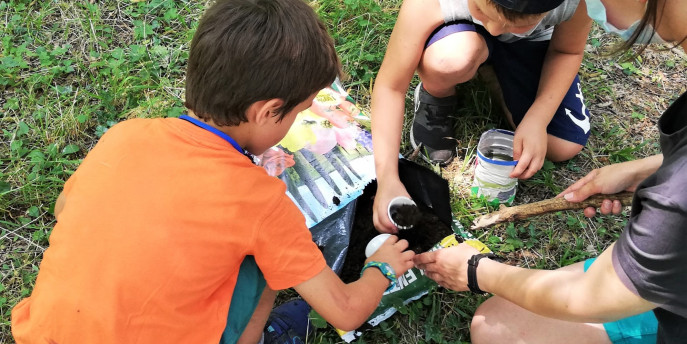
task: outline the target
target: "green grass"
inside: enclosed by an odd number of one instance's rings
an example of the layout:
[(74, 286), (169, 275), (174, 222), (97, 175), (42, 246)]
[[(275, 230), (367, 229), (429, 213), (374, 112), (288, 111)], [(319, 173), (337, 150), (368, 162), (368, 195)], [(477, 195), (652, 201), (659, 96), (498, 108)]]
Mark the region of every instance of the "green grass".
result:
[[(0, 0), (0, 17), (6, 23), (0, 29), (0, 127), (3, 137), (0, 146), (0, 343), (12, 342), (9, 325), (11, 308), (30, 293), (54, 222), (53, 206), (65, 180), (73, 173), (86, 153), (109, 127), (124, 119), (138, 117), (176, 116), (183, 112), (184, 73), (190, 39), (207, 2), (186, 0), (110, 1), (46, 1)], [(643, 57), (626, 61), (598, 56), (613, 39), (595, 32), (589, 40), (588, 54), (580, 72), (588, 105), (593, 113), (591, 141), (579, 156), (565, 163), (547, 163), (535, 177), (521, 183), (516, 203), (525, 203), (551, 197), (593, 168), (649, 155), (657, 151), (655, 123), (660, 113), (683, 89), (687, 61), (682, 54), (647, 51)], [(596, 255), (617, 237), (627, 218), (618, 216), (600, 217), (589, 220), (577, 212), (552, 214), (527, 221), (496, 226), (474, 234), (514, 264), (539, 268), (555, 268)], [(345, 0), (320, 0), (311, 2), (334, 36), (346, 75), (344, 83), (367, 111), (371, 86), (382, 59), (401, 1)], [(483, 297), (437, 289), (424, 298), (401, 308), (398, 314), (365, 334), (360, 342), (416, 343), (421, 342), (448, 343), (469, 342), (468, 328), (472, 313)], [(454, 213), (464, 225), (490, 209), (469, 199), (466, 190), (471, 180), (470, 169), (478, 136), (487, 128), (506, 127), (483, 84), (472, 82), (460, 88), (463, 102), (456, 134), (459, 144), (459, 157), (449, 170), (438, 171), (451, 181)], [(309, 343), (339, 342), (337, 334), (330, 328), (319, 329)], [(402, 152), (410, 151), (405, 134)]]

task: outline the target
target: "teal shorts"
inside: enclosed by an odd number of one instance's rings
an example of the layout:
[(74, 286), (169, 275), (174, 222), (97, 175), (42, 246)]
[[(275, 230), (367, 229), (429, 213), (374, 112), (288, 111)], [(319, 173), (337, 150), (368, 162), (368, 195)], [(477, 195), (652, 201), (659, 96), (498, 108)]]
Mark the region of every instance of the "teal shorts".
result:
[(236, 343), (243, 332), (254, 312), (265, 288), (266, 282), (263, 275), (257, 265), (253, 256), (246, 256), (244, 260), (241, 264), (227, 318), (227, 324), (219, 343), (223, 344)]
[[(612, 343), (617, 344), (654, 344), (657, 340), (657, 333), (658, 323), (653, 311), (649, 311), (640, 314), (618, 320), (617, 321), (603, 324), (604, 328)], [(584, 261), (584, 271), (586, 272), (596, 258), (592, 258)]]

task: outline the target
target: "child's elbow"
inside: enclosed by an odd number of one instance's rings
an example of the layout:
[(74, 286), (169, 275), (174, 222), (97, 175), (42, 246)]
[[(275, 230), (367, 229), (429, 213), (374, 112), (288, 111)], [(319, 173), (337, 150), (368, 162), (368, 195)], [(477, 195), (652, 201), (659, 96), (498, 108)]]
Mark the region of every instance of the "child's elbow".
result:
[(331, 325), (340, 330), (348, 332), (348, 331), (352, 331), (358, 328), (365, 322), (366, 318), (359, 319), (359, 317), (352, 317), (342, 314), (341, 319), (337, 319), (330, 321)]
[[(330, 313), (330, 319), (327, 319), (330, 324), (339, 330), (350, 331), (359, 328), (369, 317), (374, 310), (374, 308), (370, 309), (368, 305), (359, 304), (355, 302), (351, 302), (354, 304), (349, 303), (342, 307), (335, 307), (337, 311)], [(348, 301), (354, 301), (353, 299)]]

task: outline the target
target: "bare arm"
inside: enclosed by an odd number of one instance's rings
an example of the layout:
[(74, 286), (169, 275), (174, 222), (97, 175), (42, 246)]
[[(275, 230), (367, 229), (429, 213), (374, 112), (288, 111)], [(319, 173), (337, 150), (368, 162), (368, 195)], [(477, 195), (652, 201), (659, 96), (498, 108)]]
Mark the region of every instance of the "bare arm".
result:
[[(659, 1), (657, 18), (659, 18), (658, 26), (656, 29), (659, 35), (665, 40), (675, 42), (681, 42), (679, 46), (687, 53), (687, 25), (687, 0), (665, 0), (663, 1)], [(666, 5), (662, 8), (663, 3)]]
[(367, 269), (363, 275), (358, 281), (345, 285), (331, 269), (326, 268), (313, 278), (295, 287), (296, 291), (326, 320), (334, 327), (347, 331), (355, 329), (361, 325), (373, 312), (381, 300), (382, 294), (390, 283), (377, 269)]
[[(611, 261), (612, 245), (600, 255), (587, 272), (583, 274), (564, 270), (540, 270), (520, 268), (487, 259), (480, 260), (476, 276), (481, 289), (502, 297), (522, 307), (540, 315), (563, 320), (579, 322), (606, 322), (615, 320), (655, 308), (655, 305), (632, 293), (618, 278)], [(467, 290), (467, 260), (478, 251), (468, 245), (462, 244), (458, 246), (416, 256), (416, 264), (425, 269), (428, 276), (444, 286), (458, 291)]]
[[(296, 286), (295, 290), (326, 320), (335, 327), (344, 330), (352, 330), (358, 328), (372, 313), (378, 305), (384, 292), (391, 283), (377, 268), (370, 268), (366, 269), (360, 279), (345, 285), (332, 270), (327, 267), (314, 277)], [(377, 261), (389, 263), (399, 277), (413, 266), (412, 259), (414, 255), (413, 251), (404, 251), (408, 246), (407, 241), (403, 240), (398, 241), (397, 237), (392, 236), (366, 261)]]
[(515, 267), (492, 261), (485, 261), (486, 264), (478, 266), (478, 283), (486, 289), (538, 314), (563, 320), (581, 322), (607, 322), (651, 310), (657, 306), (631, 292), (620, 280), (614, 269), (611, 259), (612, 245), (600, 255), (585, 274), (578, 274), (560, 271), (533, 270)]
[(384, 210), (394, 196), (408, 196), (398, 177), (398, 158), (403, 124), (405, 96), (412, 78), (421, 58), (426, 40), (433, 29), (443, 23), (438, 1), (428, 0), (405, 0), (402, 5), (374, 86), (371, 103), (372, 133), (376, 173), (379, 185), (375, 205), (374, 224), (380, 230), (386, 232), (395, 231)]
[(543, 64), (537, 95), (532, 105), (516, 130), (516, 137), (514, 143), (514, 158), (520, 161), (510, 176), (525, 179), (529, 178), (540, 169), (543, 164), (546, 153), (546, 128), (550, 122), (578, 72), (583, 56), (586, 42), (592, 21), (587, 15), (585, 2), (581, 1), (575, 13), (571, 19), (556, 26)]
[[(593, 170), (587, 175), (570, 186), (558, 195), (558, 197), (564, 196), (569, 202), (580, 202), (595, 194), (614, 194), (623, 191), (634, 191), (640, 183), (659, 168), (663, 160), (662, 153), (642, 159), (615, 164)], [(599, 208), (604, 215), (610, 213), (619, 214), (622, 208), (620, 201), (615, 201), (605, 200)], [(592, 217), (596, 214), (595, 208), (587, 208), (584, 212), (585, 216)]]
[(582, 1), (571, 19), (556, 26), (554, 30), (543, 66), (536, 99), (530, 111), (537, 110), (531, 114), (543, 120), (546, 124), (550, 122), (556, 110), (560, 105), (573, 80), (578, 73), (584, 54), (584, 50), (592, 22), (586, 15), (586, 4)]

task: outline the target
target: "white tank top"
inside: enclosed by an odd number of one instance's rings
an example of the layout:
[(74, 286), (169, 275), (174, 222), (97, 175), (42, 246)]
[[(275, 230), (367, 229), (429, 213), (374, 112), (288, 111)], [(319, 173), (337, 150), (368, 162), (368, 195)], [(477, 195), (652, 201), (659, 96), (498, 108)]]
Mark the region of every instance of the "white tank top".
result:
[[(556, 8), (548, 12), (546, 16), (533, 28), (528, 32), (521, 34), (516, 34), (508, 33), (497, 36), (500, 41), (507, 42), (511, 42), (523, 39), (534, 41), (550, 40), (555, 25), (568, 20), (573, 16), (579, 4), (580, 0), (566, 0)], [(468, 0), (438, 0), (440, 5), (443, 16), (446, 23), (459, 20), (466, 20), (471, 21), (477, 24), (481, 24), (478, 20), (474, 19), (471, 14), (468, 7)]]

